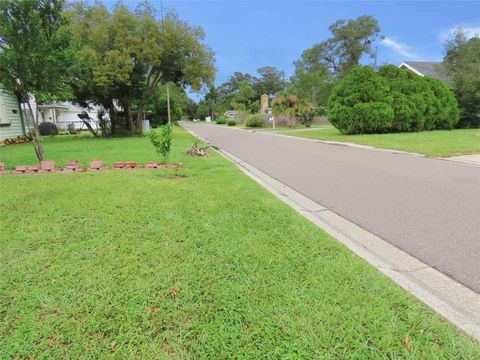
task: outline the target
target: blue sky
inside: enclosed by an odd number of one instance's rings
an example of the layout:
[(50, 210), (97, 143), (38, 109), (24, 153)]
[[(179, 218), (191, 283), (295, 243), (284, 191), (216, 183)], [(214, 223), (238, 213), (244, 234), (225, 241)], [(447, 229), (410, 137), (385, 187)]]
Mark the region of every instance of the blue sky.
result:
[[(193, 25), (200, 25), (207, 32), (205, 41), (216, 53), (217, 84), (224, 82), (235, 71), (254, 73), (257, 68), (268, 65), (275, 66), (285, 72), (288, 77), (293, 71), (293, 61), (299, 58), (303, 50), (329, 37), (328, 25), (341, 18), (348, 19), (364, 15), (373, 15), (379, 22), (382, 34), (387, 38), (378, 44), (378, 62), (396, 64), (409, 60), (438, 61), (442, 59), (444, 42), (452, 28), (460, 25), (467, 29), (480, 32), (480, 1), (445, 1), (441, 2), (425, 1), (256, 1), (185, 1), (163, 0), (164, 9), (173, 9), (178, 13), (179, 17)], [(160, 9), (160, 0), (152, 0), (153, 4)], [(135, 6), (136, 1), (124, 1), (129, 6)]]

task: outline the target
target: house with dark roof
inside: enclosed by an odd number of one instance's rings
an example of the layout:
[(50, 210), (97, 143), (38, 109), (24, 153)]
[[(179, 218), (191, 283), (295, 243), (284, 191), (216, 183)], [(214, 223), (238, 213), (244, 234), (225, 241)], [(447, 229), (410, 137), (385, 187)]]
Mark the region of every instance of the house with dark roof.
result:
[(425, 76), (434, 78), (443, 82), (450, 84), (450, 79), (442, 62), (414, 62), (408, 61), (410, 62), (405, 62), (401, 63), (399, 67), (407, 69), (420, 76), (425, 77)]

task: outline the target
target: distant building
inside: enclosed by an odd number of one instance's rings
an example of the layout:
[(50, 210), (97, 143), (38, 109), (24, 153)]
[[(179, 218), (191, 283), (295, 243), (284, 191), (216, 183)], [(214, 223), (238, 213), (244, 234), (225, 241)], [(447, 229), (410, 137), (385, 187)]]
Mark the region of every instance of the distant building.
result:
[(85, 130), (87, 128), (82, 119), (80, 119), (78, 115), (84, 112), (88, 114), (92, 128), (96, 130), (99, 128), (97, 114), (101, 107), (97, 106), (90, 106), (88, 109), (68, 102), (59, 102), (61, 103), (42, 104), (36, 106), (39, 114), (38, 122), (51, 122), (57, 125), (59, 130), (66, 130), (71, 123), (79, 130)]
[(450, 85), (451, 80), (447, 74), (447, 72), (442, 62), (412, 62), (408, 61), (410, 62), (405, 62), (401, 63), (399, 67), (406, 69), (422, 77), (426, 77), (425, 76), (437, 79)]
[(231, 119), (236, 120), (238, 120), (237, 121), (241, 119), (241, 117), (238, 111), (234, 110), (227, 110), (225, 113), (225, 115)]

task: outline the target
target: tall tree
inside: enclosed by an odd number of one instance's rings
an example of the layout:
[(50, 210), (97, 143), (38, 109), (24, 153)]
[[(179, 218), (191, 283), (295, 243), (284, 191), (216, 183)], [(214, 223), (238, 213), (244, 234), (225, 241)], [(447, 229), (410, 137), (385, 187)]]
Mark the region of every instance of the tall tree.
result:
[(380, 28), (376, 19), (372, 16), (361, 16), (356, 19), (345, 20), (341, 19), (330, 25), (329, 29), (332, 33), (332, 37), (315, 45), (310, 49), (306, 50), (303, 57), (311, 64), (322, 63), (326, 65), (333, 73), (340, 75), (344, 75), (350, 71), (354, 66), (359, 64), (361, 57), (366, 54), (373, 57), (375, 54), (372, 45), (379, 36), (380, 32)]
[[(168, 13), (164, 19), (158, 19), (152, 6), (147, 2), (142, 2), (133, 13), (123, 4), (117, 4), (111, 15), (102, 4), (93, 5), (77, 4), (71, 10), (72, 25), (82, 45), (82, 64), (81, 73), (85, 75), (90, 73), (92, 80), (85, 80), (83, 76), (78, 77), (79, 81), (76, 87), (76, 94), (80, 97), (107, 104), (112, 113), (117, 100), (122, 105), (130, 130), (135, 134), (139, 129), (145, 106), (157, 90), (159, 84), (168, 82), (198, 90), (205, 84), (211, 83), (214, 72), (212, 51), (203, 43), (204, 33), (200, 28), (193, 27), (182, 21), (173, 13)], [(99, 30), (106, 34), (97, 41)], [(100, 15), (105, 15), (102, 19)]]
[(258, 95), (265, 94), (271, 96), (284, 89), (285, 85), (284, 72), (277, 69), (277, 68), (270, 66), (265, 66), (256, 70), (260, 76), (255, 82), (253, 86), (256, 91)]
[(466, 33), (460, 27), (446, 44), (444, 62), (447, 71), (452, 79), (453, 90), (461, 108), (461, 116), (459, 126), (464, 127), (473, 127), (480, 126), (480, 35), (478, 35), (468, 38)]
[(334, 82), (332, 75), (325, 64), (318, 64), (310, 65), (303, 58), (295, 63), (295, 71), (290, 79), (290, 83), (287, 89), (287, 93), (295, 95), (299, 100), (299, 105), (297, 108), (297, 114), (300, 118), (301, 122), (305, 124), (307, 127), (311, 125), (315, 116), (325, 115), (328, 103), (328, 97), (333, 86)]
[(8, 89), (15, 92), (22, 102), (26, 102), (31, 120), (27, 124), (33, 135), (33, 145), (38, 159), (43, 160), (44, 156), (38, 131), (38, 119), (32, 108), (30, 101), (30, 94), (33, 94), (38, 102), (54, 97), (66, 98), (70, 95), (69, 78), (74, 61), (75, 50), (72, 46), (70, 33), (66, 27), (66, 22), (62, 13), (64, 2), (59, 0), (2, 0), (0, 4), (0, 82)]

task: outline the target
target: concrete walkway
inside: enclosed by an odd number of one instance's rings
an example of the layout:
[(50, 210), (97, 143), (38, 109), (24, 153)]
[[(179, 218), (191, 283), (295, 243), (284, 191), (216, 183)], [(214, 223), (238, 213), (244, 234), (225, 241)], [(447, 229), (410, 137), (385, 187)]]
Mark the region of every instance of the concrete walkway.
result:
[(225, 150), (336, 213), (349, 220), (479, 293), (480, 289), (480, 168), (472, 165), (373, 150), (318, 143), (297, 138), (282, 137), (266, 132), (246, 132), (213, 125), (183, 123), (185, 127), (207, 139), (213, 144)]
[(454, 157), (443, 158), (446, 160), (458, 162), (463, 163), (476, 165), (480, 166), (480, 154), (469, 154), (471, 155), (452, 156)]

